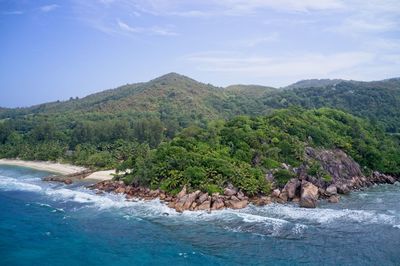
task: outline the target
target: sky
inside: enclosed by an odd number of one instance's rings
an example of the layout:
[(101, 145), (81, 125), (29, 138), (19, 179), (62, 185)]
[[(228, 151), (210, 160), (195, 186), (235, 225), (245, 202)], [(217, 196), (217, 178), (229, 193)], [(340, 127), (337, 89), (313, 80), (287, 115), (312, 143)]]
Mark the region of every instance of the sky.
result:
[(0, 0), (0, 107), (19, 107), (83, 96), (129, 83), (147, 81), (170, 72), (176, 72), (203, 82), (219, 86), (234, 84), (258, 84), (278, 87), (285, 86), (302, 79), (319, 78), (338, 78), (360, 80), (377, 80), (400, 76), (400, 0), (164, 0), (34, 0)]

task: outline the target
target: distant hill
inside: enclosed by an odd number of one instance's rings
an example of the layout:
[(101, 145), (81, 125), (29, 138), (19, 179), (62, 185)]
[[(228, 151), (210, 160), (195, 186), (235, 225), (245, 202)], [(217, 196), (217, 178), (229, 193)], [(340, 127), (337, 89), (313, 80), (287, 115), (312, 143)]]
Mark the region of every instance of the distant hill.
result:
[(282, 89), (291, 89), (302, 88), (319, 87), (323, 87), (337, 84), (346, 80), (338, 79), (308, 79), (306, 80), (302, 80), (285, 87)]
[(336, 84), (327, 85), (318, 87), (298, 88), (292, 88), (286, 89), (265, 97), (263, 103), (265, 108), (273, 108), (271, 109), (284, 108), (295, 105), (304, 107), (308, 109), (312, 108), (329, 107), (343, 110), (355, 115), (368, 118), (374, 122), (382, 124), (388, 132), (400, 132), (400, 78), (395, 78), (379, 81), (368, 82), (350, 81), (342, 81)]
[(9, 109), (9, 114), (20, 115), (43, 113), (50, 114), (54, 113), (77, 112), (89, 112), (116, 113), (125, 111), (136, 112), (158, 112), (169, 111), (163, 109), (168, 109), (172, 108), (180, 112), (193, 113), (202, 114), (210, 118), (214, 117), (217, 112), (209, 103), (209, 99), (220, 99), (224, 98), (222, 88), (219, 88), (201, 83), (187, 77), (175, 73), (171, 73), (144, 83), (129, 84), (113, 89), (104, 91), (87, 96), (81, 99), (71, 99), (67, 101), (46, 103), (26, 108)]
[(0, 117), (4, 118), (17, 117), (28, 115), (37, 114), (55, 115), (69, 113), (82, 113), (86, 114), (95, 112), (100, 113), (115, 114), (125, 112), (142, 114), (147, 113), (159, 116), (163, 119), (171, 119), (177, 116), (195, 120), (199, 118), (204, 119), (226, 118), (239, 114), (258, 114), (257, 112), (263, 110), (249, 110), (252, 108), (257, 107), (263, 104), (258, 100), (266, 94), (275, 91), (276, 89), (269, 87), (254, 85), (234, 85), (226, 88), (216, 87), (210, 84), (205, 84), (176, 73), (169, 73), (148, 82), (129, 84), (113, 89), (107, 90), (87, 96), (81, 99), (73, 98), (67, 101), (60, 101), (41, 104), (26, 108), (17, 108), (0, 110)]
[(277, 89), (272, 87), (257, 85), (247, 85), (238, 84), (234, 85), (231, 85), (225, 88), (225, 91), (237, 94), (241, 94), (250, 96), (251, 97), (263, 96), (266, 93), (268, 93), (276, 91)]
[(0, 109), (0, 119), (32, 116), (63, 116), (67, 115), (73, 119), (77, 117), (85, 117), (91, 120), (107, 117), (111, 119), (115, 115), (128, 117), (132, 119), (149, 116), (168, 122), (175, 121), (181, 128), (193, 123), (202, 124), (211, 119), (230, 118), (237, 115), (248, 115), (252, 116), (268, 114), (275, 109), (285, 108), (289, 106), (301, 106), (308, 109), (326, 107), (341, 109), (355, 115), (369, 118), (374, 122), (382, 124), (388, 132), (396, 133), (400, 132), (400, 78), (396, 78), (379, 81), (366, 82), (356, 81), (347, 81), (339, 79), (316, 79), (299, 81), (282, 89), (256, 85), (233, 85), (223, 88), (199, 82), (188, 77), (175, 73), (170, 73), (147, 82), (129, 84), (113, 89), (104, 91), (87, 96), (81, 99), (71, 99), (66, 101), (46, 103), (26, 108)]

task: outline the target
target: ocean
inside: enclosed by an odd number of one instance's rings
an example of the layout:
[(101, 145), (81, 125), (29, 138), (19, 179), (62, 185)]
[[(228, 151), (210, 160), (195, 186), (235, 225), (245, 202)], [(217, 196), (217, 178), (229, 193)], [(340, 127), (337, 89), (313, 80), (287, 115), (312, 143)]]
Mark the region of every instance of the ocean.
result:
[(27, 168), (2, 165), (0, 171), (0, 265), (189, 265), (400, 265), (400, 184), (376, 186), (344, 196), (339, 204), (321, 203), (317, 209), (306, 209), (291, 205), (274, 204), (261, 207), (250, 206), (241, 210), (224, 210), (210, 213), (202, 212), (191, 212), (177, 213), (157, 200), (130, 202), (125, 201), (123, 196), (114, 194), (98, 195), (86, 188), (87, 183), (68, 185), (42, 182), (40, 178), (50, 173)]

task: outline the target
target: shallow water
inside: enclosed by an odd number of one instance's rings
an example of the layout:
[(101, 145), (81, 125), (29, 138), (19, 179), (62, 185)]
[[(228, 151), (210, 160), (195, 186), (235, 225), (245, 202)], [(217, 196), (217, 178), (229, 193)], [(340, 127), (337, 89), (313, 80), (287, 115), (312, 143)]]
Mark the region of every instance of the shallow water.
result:
[(144, 202), (126, 202), (122, 196), (112, 195), (100, 196), (85, 188), (83, 184), (65, 185), (41, 182), (40, 178), (48, 173), (21, 167), (0, 166), (0, 265), (164, 265), (172, 263), (176, 265), (233, 265), (237, 264), (260, 265), (400, 265), (400, 184), (376, 186), (343, 198), (339, 204), (321, 203), (318, 209), (305, 209), (289, 205), (270, 205), (263, 207), (250, 206), (242, 210), (225, 210), (208, 214), (204, 212), (187, 212), (180, 214), (168, 208), (158, 201)]

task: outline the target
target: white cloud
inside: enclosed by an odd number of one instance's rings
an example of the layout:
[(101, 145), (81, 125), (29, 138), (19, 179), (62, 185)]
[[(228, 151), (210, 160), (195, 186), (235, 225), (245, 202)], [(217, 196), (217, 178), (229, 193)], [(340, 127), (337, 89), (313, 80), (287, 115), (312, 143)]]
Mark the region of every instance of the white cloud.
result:
[(229, 16), (244, 16), (253, 14), (261, 11), (267, 9), (284, 12), (307, 12), (317, 10), (325, 10), (340, 9), (344, 7), (344, 5), (341, 0), (282, 0), (278, 1), (274, 0), (207, 0), (209, 1), (199, 0), (186, 1), (180, 0), (141, 0), (136, 2), (136, 8), (140, 9), (143, 12), (155, 15), (191, 17)]
[(159, 27), (160, 26), (155, 26), (147, 28), (143, 27), (133, 27), (122, 21), (118, 19), (117, 24), (121, 30), (131, 33), (140, 33), (153, 35), (168, 36), (174, 36), (178, 35), (177, 33), (167, 28)]
[(335, 54), (312, 54), (277, 56), (249, 56), (225, 53), (220, 54), (213, 52), (209, 53), (196, 54), (185, 56), (183, 59), (186, 63), (195, 65), (199, 71), (233, 74), (237, 76), (254, 77), (254, 78), (265, 77), (292, 80), (315, 77), (339, 77), (346, 73), (348, 69), (356, 68), (373, 62), (375, 55), (371, 53), (361, 52), (333, 53)]
[(253, 38), (245, 39), (238, 41), (237, 42), (237, 43), (239, 46), (250, 47), (250, 48), (265, 44), (271, 43), (279, 41), (279, 34), (276, 32), (274, 32), (266, 36), (262, 37)]
[(56, 4), (52, 4), (50, 5), (45, 5), (40, 7), (39, 9), (43, 12), (50, 12), (54, 10), (60, 6)]
[(142, 32), (143, 29), (137, 28), (132, 27), (125, 23), (119, 20), (117, 20), (117, 23), (120, 28), (125, 31), (136, 33)]
[(262, 8), (268, 8), (281, 11), (304, 12), (312, 10), (320, 10), (335, 9), (342, 8), (343, 6), (342, 2), (337, 0), (301, 0), (303, 1), (295, 0), (282, 0), (278, 1), (274, 0), (220, 0), (219, 3), (227, 8), (231, 8), (234, 13), (241, 14), (245, 14), (250, 12), (254, 12)]
[(400, 26), (400, 1), (396, 0), (370, 0), (366, 1), (356, 0), (348, 1), (346, 8), (348, 12), (343, 22), (333, 27), (329, 28), (330, 31), (351, 35), (370, 33), (378, 33), (398, 30)]
[(4, 11), (0, 13), (3, 15), (22, 15), (26, 12), (20, 10), (16, 10), (14, 11)]

